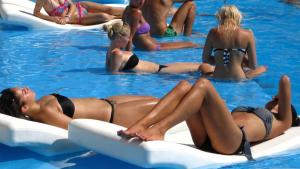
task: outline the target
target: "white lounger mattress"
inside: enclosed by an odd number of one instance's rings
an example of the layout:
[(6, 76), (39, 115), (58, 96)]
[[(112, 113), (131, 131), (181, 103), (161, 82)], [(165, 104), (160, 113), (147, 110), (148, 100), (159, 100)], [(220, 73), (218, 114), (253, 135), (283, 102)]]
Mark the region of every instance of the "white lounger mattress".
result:
[[(195, 168), (212, 166), (217, 167), (247, 161), (246, 156), (234, 155), (224, 155), (206, 152), (195, 148), (186, 124), (182, 123), (169, 130), (164, 141), (157, 141), (141, 142), (135, 139), (129, 140), (123, 139), (117, 135), (117, 131), (125, 128), (123, 127), (109, 123), (95, 120), (85, 119), (77, 119), (70, 122), (69, 127), (69, 139), (73, 142), (87, 148), (108, 156), (113, 157), (144, 168), (166, 167), (183, 168)], [(254, 159), (282, 153), (291, 150), (300, 149), (300, 127), (292, 127), (282, 135), (273, 139), (251, 147), (252, 152)]]
[(68, 140), (68, 131), (57, 127), (41, 123), (26, 120), (13, 117), (6, 115), (0, 113), (0, 143), (4, 144), (8, 146), (15, 147), (21, 146), (29, 149), (40, 154), (47, 156), (51, 156), (69, 153), (83, 151), (83, 148), (73, 143)]

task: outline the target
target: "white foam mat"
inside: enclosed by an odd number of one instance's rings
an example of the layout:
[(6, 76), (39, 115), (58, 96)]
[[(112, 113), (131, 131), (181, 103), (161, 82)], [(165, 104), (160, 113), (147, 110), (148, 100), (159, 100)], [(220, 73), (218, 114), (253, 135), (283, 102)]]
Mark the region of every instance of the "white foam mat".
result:
[[(190, 134), (184, 122), (169, 131), (166, 136), (166, 141), (156, 141), (142, 142), (136, 139), (128, 140), (117, 136), (117, 131), (124, 129), (124, 127), (109, 123), (95, 120), (85, 119), (77, 119), (70, 122), (69, 127), (69, 139), (75, 143), (87, 148), (114, 158), (116, 158), (141, 167), (148, 168), (162, 167), (183, 168), (195, 168), (211, 166), (221, 166), (248, 161), (245, 156), (235, 155), (224, 155), (207, 152), (194, 148)], [(259, 158), (271, 155), (280, 154), (290, 150), (300, 149), (300, 127), (293, 127), (283, 134), (273, 139), (251, 147), (252, 153), (254, 158)]]
[(84, 149), (80, 146), (73, 143), (68, 140), (68, 131), (57, 127), (41, 123), (30, 121), (9, 116), (0, 113), (0, 143), (4, 144), (8, 146), (15, 147), (21, 146), (29, 149), (40, 154), (47, 156), (53, 156), (57, 155), (70, 153), (74, 152), (83, 151)]

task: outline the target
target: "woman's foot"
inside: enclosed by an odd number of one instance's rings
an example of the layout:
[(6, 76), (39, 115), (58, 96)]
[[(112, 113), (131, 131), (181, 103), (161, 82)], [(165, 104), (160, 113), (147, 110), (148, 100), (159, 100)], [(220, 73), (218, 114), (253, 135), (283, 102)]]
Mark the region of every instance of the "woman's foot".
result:
[(121, 130), (117, 132), (117, 135), (121, 137), (129, 139), (134, 137), (138, 137), (137, 133), (141, 133), (145, 131), (146, 129), (147, 128), (142, 125), (138, 124), (135, 125), (125, 130)]
[(149, 128), (147, 129), (142, 132), (139, 132), (135, 134), (142, 140), (145, 141), (164, 140), (164, 138), (165, 132), (162, 132), (159, 128), (154, 126), (155, 127)]

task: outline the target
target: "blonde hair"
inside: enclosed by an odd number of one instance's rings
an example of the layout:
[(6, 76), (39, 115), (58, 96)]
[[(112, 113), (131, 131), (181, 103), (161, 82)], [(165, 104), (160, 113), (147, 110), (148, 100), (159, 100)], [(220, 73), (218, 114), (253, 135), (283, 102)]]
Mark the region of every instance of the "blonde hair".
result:
[(218, 19), (219, 25), (220, 26), (224, 27), (226, 29), (230, 28), (235, 29), (240, 27), (242, 18), (242, 14), (241, 13), (236, 6), (232, 5), (228, 5), (230, 6), (224, 6), (221, 8), (219, 10), (216, 15), (217, 19)]
[(116, 23), (104, 25), (103, 28), (104, 31), (108, 32), (108, 37), (111, 39), (109, 40), (113, 40), (117, 37), (128, 36), (130, 35), (130, 27), (127, 23), (123, 22), (116, 22)]

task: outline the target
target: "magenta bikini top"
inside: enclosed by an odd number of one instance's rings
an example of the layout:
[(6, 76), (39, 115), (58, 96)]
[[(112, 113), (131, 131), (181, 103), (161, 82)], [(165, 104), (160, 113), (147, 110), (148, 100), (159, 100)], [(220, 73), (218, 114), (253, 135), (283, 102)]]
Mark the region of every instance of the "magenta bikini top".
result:
[(64, 3), (60, 4), (61, 5), (57, 7), (52, 10), (49, 14), (51, 16), (60, 16), (64, 13), (66, 9), (68, 9), (70, 4), (69, 4), (68, 0), (65, 0)]

